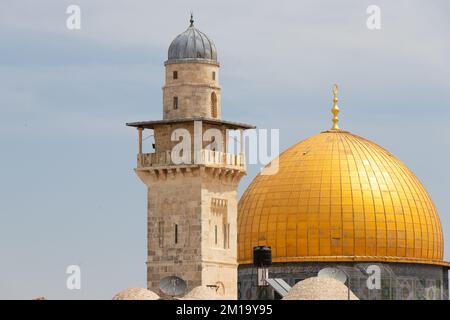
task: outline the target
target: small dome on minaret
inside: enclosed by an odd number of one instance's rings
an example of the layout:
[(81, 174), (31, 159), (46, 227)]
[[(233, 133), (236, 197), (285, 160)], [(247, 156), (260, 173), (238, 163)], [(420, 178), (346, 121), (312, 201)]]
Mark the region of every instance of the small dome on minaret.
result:
[(174, 39), (169, 47), (168, 54), (168, 62), (182, 60), (208, 60), (217, 62), (217, 52), (214, 43), (202, 32), (194, 27), (194, 22), (192, 14), (191, 15), (190, 24), (186, 31), (183, 32)]

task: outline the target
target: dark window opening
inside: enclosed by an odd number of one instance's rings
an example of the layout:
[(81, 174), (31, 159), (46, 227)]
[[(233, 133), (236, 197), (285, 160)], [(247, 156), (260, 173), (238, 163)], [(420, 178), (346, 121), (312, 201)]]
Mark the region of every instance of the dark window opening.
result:
[(216, 151), (216, 148), (215, 137), (214, 135), (211, 139), (211, 145), (210, 143), (211, 149), (212, 151)]
[(173, 79), (178, 79), (178, 72), (177, 71), (173, 71)]
[(178, 109), (178, 97), (174, 97), (173, 100), (173, 109)]
[(175, 237), (174, 241), (175, 239), (175, 244), (179, 243), (178, 242), (178, 226), (179, 225), (175, 224)]
[(212, 75), (212, 80), (216, 80), (216, 74), (213, 70)]

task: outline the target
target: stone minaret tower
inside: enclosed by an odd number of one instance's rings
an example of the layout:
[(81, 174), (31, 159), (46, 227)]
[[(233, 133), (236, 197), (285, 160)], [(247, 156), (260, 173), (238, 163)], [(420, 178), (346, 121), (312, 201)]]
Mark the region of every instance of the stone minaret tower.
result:
[[(139, 137), (139, 152), (136, 173), (148, 188), (148, 246), (147, 277), (148, 289), (162, 294), (159, 289), (161, 279), (170, 276), (176, 276), (185, 280), (189, 290), (199, 285), (212, 286), (220, 294), (229, 299), (237, 299), (237, 186), (246, 169), (242, 142), (238, 154), (229, 153), (228, 144), (229, 130), (240, 130), (240, 141), (243, 141), (243, 131), (254, 126), (221, 120), (221, 111), (219, 79), (219, 65), (215, 46), (207, 36), (194, 27), (194, 22), (191, 16), (190, 26), (171, 43), (165, 65), (165, 84), (163, 88), (163, 120), (135, 122), (126, 125), (137, 128)], [(151, 129), (154, 137), (153, 152), (143, 153), (143, 132)]]

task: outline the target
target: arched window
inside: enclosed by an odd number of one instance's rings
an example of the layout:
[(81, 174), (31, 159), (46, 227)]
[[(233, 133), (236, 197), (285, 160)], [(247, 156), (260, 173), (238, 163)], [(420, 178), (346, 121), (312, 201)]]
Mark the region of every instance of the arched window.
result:
[(217, 97), (215, 93), (216, 92), (212, 92), (211, 97), (211, 117), (213, 118), (217, 118)]

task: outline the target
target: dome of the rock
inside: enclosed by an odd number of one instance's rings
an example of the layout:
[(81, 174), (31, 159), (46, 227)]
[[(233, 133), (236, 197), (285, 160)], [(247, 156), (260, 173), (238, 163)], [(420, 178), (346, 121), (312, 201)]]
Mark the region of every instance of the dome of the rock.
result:
[(316, 276), (325, 268), (334, 268), (343, 272), (347, 280), (346, 285), (361, 299), (446, 299), (448, 292), (448, 269), (450, 264), (444, 260), (444, 245), (442, 228), (438, 214), (430, 196), (420, 181), (404, 163), (388, 151), (370, 140), (340, 129), (338, 125), (337, 86), (333, 87), (333, 128), (296, 143), (278, 156), (253, 180), (240, 199), (238, 206), (238, 252), (240, 296), (249, 299), (277, 298), (275, 290), (254, 289), (253, 249), (258, 246), (271, 247), (271, 263), (267, 267), (271, 278), (281, 279), (291, 286), (302, 280)]
[(239, 202), (238, 233), (239, 263), (251, 263), (253, 246), (266, 245), (273, 247), (273, 262), (319, 261), (383, 261), (439, 264), (443, 262), (443, 239), (440, 221), (432, 200), (419, 180), (400, 160), (378, 145), (362, 137), (340, 130), (330, 130), (311, 137), (296, 144), (281, 154), (278, 159), (278, 172), (272, 175), (258, 175), (248, 188)]

